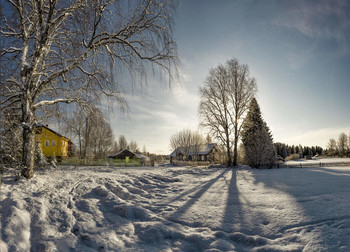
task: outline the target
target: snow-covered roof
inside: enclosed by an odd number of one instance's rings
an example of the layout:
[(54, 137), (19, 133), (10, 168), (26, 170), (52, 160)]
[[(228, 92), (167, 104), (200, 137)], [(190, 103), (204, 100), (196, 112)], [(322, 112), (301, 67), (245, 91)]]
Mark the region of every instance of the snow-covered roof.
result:
[[(192, 155), (198, 152), (198, 155), (206, 155), (214, 148), (216, 144), (214, 143), (209, 143), (211, 144), (206, 144), (199, 146), (199, 151), (198, 148), (195, 146), (191, 146), (188, 151), (187, 155)], [(172, 157), (174, 157), (179, 154), (185, 155), (186, 149), (185, 147), (179, 147), (173, 151), (170, 155)]]
[(184, 153), (184, 149), (186, 148), (183, 147), (179, 147), (175, 149), (170, 155), (172, 157), (176, 156), (177, 154)]
[(215, 147), (215, 143), (212, 143), (204, 145), (201, 146), (199, 152), (197, 153), (201, 155), (205, 155), (207, 154)]

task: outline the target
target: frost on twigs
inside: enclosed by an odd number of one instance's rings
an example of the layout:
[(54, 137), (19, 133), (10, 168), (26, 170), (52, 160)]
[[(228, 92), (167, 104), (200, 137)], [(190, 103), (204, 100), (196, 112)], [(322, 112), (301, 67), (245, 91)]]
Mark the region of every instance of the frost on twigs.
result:
[[(133, 0), (128, 2), (107, 0), (103, 1), (94, 0), (90, 1), (1, 1), (0, 6), (0, 57), (1, 73), (0, 110), (13, 108), (19, 112), (23, 129), (23, 165), (29, 170), (22, 173), (25, 177), (32, 178), (34, 169), (34, 147), (35, 143), (33, 129), (38, 115), (47, 116), (54, 106), (64, 103), (77, 103), (86, 105), (99, 103), (103, 97), (107, 97), (111, 102), (117, 102), (122, 109), (128, 108), (124, 90), (128, 90), (119, 84), (123, 78), (127, 78), (132, 83), (139, 83), (144, 86), (146, 73), (150, 70), (168, 78), (170, 84), (177, 75), (177, 47), (172, 34), (174, 6), (171, 1), (165, 1), (161, 4), (155, 0)], [(123, 77), (125, 73), (129, 73), (129, 77)]]

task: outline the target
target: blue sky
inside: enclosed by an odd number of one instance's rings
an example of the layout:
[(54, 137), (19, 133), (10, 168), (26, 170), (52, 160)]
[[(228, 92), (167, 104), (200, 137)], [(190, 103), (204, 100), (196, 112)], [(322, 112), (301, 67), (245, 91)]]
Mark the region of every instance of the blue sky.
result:
[(291, 144), (314, 145), (325, 147), (330, 137), (337, 139), (341, 131), (350, 134), (350, 1), (205, 1), (190, 1), (180, 0), (177, 7), (174, 37), (178, 44), (179, 63), (179, 80), (169, 89), (160, 79), (149, 76), (148, 87), (142, 89), (136, 86), (128, 96), (130, 110), (124, 116), (116, 112), (109, 118), (116, 137), (122, 134), (129, 140), (137, 141), (141, 149), (144, 144), (149, 152), (169, 154), (169, 138), (172, 134), (185, 128), (196, 130), (199, 124), (197, 112), (199, 101), (199, 87), (203, 85), (210, 69), (234, 57), (242, 64), (248, 64), (252, 76), (256, 78), (258, 87), (257, 98), (265, 120), (272, 131), (275, 141)]

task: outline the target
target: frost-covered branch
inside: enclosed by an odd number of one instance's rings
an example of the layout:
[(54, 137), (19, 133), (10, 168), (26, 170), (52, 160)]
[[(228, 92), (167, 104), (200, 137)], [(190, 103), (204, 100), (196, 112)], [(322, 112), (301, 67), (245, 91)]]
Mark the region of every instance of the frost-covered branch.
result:
[[(0, 106), (11, 106), (15, 101), (20, 103), (23, 125), (34, 125), (36, 109), (60, 103), (78, 102), (87, 104), (92, 101), (98, 101), (102, 95), (107, 96), (118, 102), (120, 106), (127, 106), (122, 92), (117, 80), (122, 72), (128, 71), (133, 79), (134, 75), (140, 73), (144, 77), (148, 66), (159, 69), (161, 74), (169, 75), (169, 81), (176, 72), (177, 55), (175, 43), (172, 36), (173, 17), (174, 7), (171, 1), (145, 0), (131, 0), (127, 4), (123, 1), (75, 0), (70, 1), (46, 0), (39, 1), (33, 0), (21, 1), (5, 0), (0, 2), (0, 53), (2, 86), (14, 94), (20, 93), (15, 99), (0, 92)], [(33, 128), (25, 127), (23, 136), (27, 139), (23, 142), (24, 157), (23, 162), (27, 167), (32, 167), (32, 155), (30, 150), (34, 148)], [(24, 175), (31, 178), (33, 172)]]
[(76, 99), (54, 99), (56, 100), (45, 101), (41, 101), (35, 104), (34, 107), (36, 109), (42, 106), (51, 105), (59, 103), (70, 103), (79, 101)]

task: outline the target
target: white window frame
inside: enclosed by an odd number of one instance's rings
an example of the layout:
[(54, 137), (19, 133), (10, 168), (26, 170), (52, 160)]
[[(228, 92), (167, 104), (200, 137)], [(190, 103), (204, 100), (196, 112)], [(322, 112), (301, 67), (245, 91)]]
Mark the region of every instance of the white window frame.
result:
[(45, 147), (49, 147), (50, 145), (50, 141), (49, 140), (45, 140)]
[(51, 145), (52, 147), (56, 147), (57, 145), (57, 144), (56, 140), (52, 140)]

